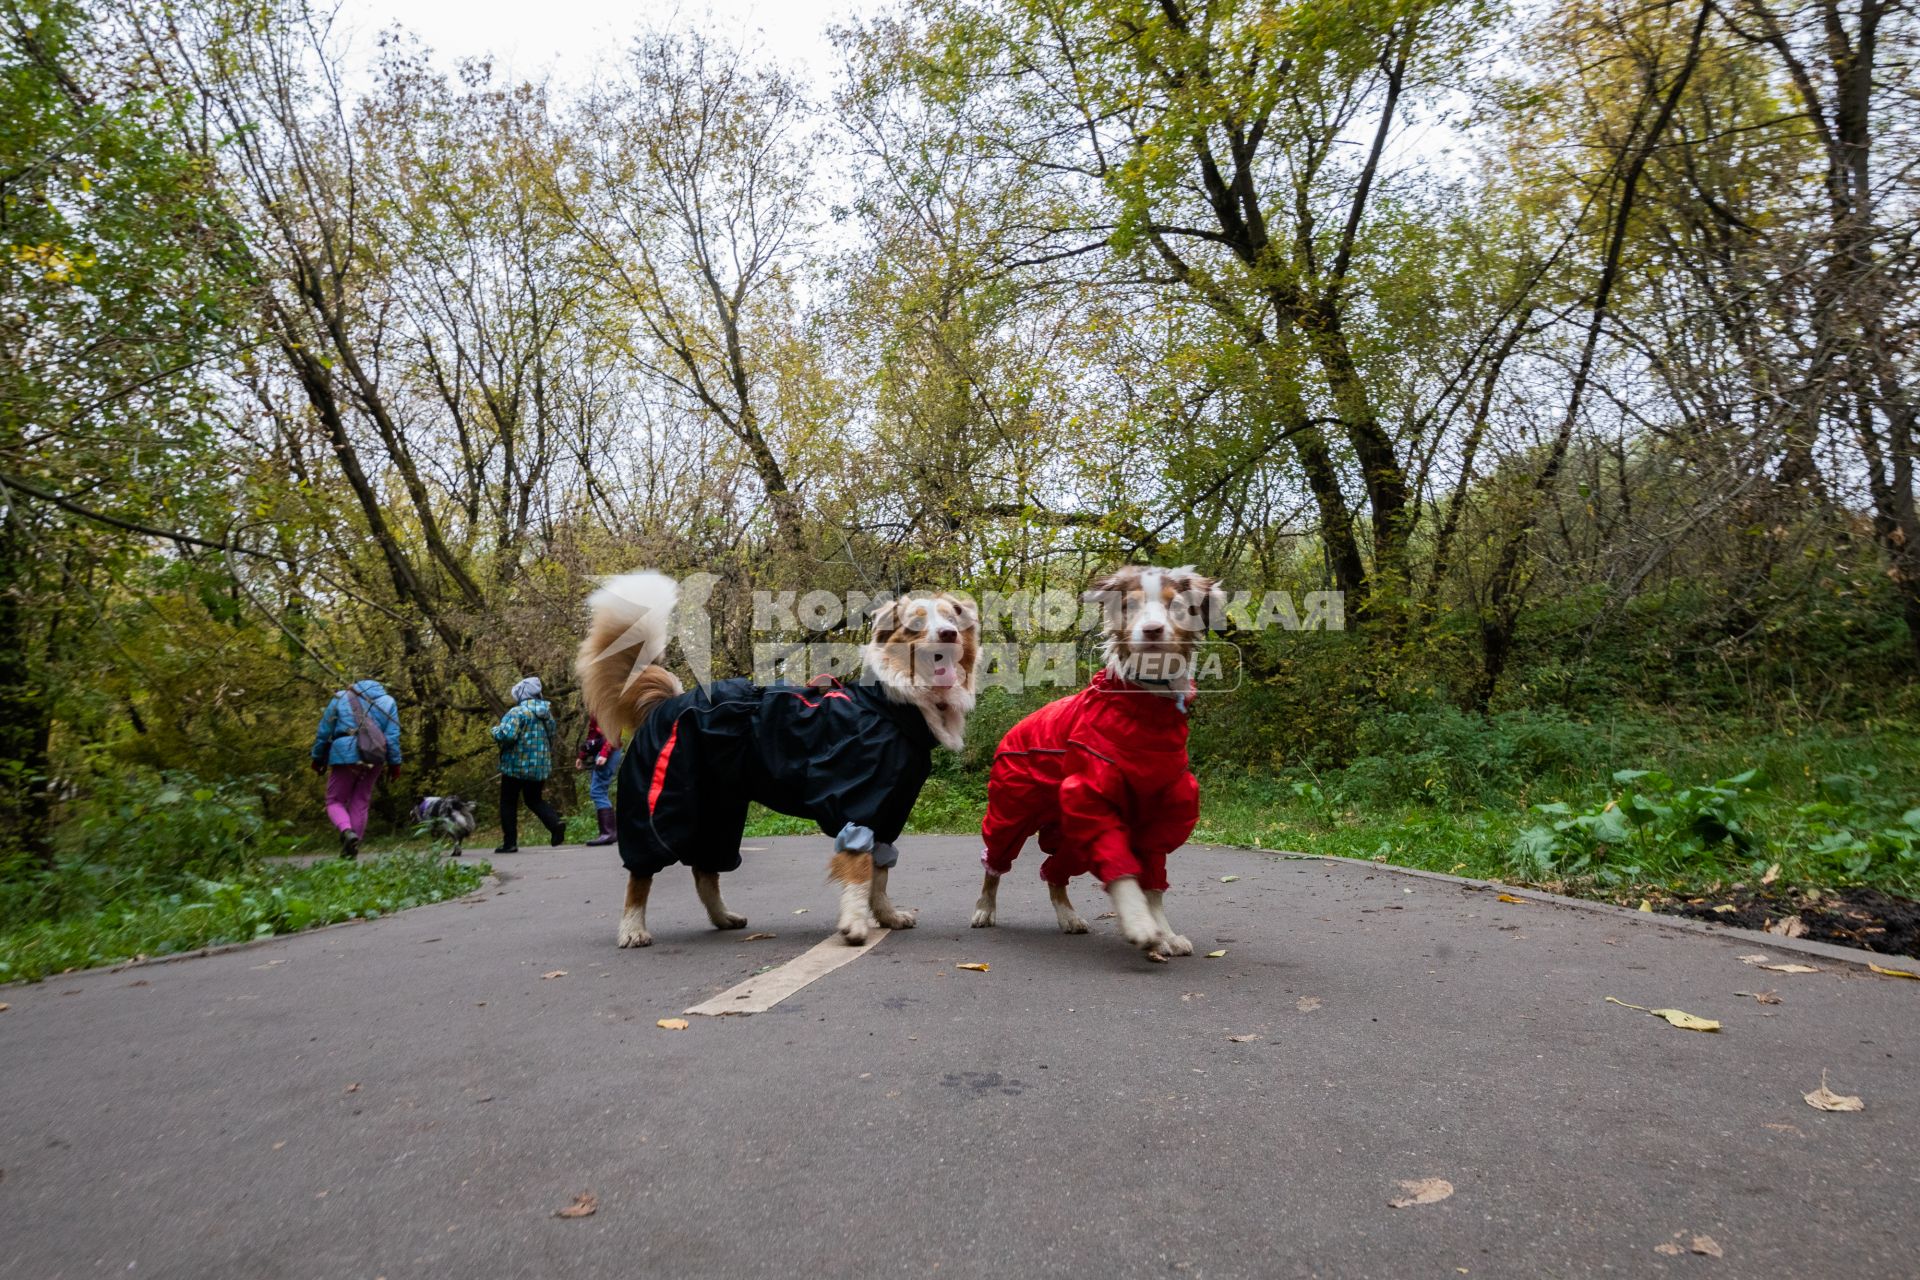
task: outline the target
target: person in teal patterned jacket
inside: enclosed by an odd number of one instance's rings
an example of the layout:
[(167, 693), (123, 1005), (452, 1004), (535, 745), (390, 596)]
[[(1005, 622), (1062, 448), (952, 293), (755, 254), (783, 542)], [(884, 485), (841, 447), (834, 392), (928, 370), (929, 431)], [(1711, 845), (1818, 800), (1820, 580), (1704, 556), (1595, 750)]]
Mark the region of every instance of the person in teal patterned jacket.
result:
[(500, 813), (503, 841), (495, 853), (517, 852), (518, 811), (521, 800), (548, 829), (554, 847), (564, 843), (565, 824), (543, 797), (544, 784), (553, 771), (554, 743), (558, 731), (549, 703), (542, 698), (542, 682), (531, 675), (517, 682), (510, 691), (515, 703), (490, 732), (499, 747), (501, 788)]

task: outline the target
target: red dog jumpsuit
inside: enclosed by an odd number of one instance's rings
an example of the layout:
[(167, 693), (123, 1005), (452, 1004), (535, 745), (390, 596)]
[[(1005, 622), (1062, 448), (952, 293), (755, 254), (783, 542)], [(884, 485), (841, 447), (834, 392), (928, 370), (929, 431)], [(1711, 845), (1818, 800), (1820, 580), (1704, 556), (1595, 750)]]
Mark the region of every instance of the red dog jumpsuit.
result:
[(1017, 723), (1001, 741), (990, 771), (982, 862), (991, 873), (1005, 875), (1029, 836), (1037, 833), (1041, 849), (1048, 854), (1039, 871), (1047, 883), (1064, 887), (1074, 875), (1091, 872), (1105, 885), (1121, 877), (1134, 876), (1144, 891), (1166, 891), (1165, 857), (1188, 839), (1198, 820), (1198, 785), (1188, 763), (1188, 721), (1182, 703), (1101, 671), (1083, 691), (1048, 704)]

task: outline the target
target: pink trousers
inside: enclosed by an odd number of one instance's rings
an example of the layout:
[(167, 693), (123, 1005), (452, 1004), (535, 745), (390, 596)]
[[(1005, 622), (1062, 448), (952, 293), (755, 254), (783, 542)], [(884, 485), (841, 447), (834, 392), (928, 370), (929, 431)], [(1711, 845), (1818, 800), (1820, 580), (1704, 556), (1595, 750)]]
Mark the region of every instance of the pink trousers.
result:
[(326, 808), (328, 819), (342, 832), (350, 831), (364, 838), (375, 783), (381, 770), (365, 765), (334, 765), (329, 770), (326, 793)]

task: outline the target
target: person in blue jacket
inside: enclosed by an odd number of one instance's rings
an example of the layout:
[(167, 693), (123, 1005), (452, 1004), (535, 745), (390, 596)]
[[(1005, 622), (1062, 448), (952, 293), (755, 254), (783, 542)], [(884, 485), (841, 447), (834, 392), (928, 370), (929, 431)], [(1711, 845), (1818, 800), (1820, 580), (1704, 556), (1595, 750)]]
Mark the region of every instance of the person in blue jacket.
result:
[(343, 857), (355, 858), (365, 833), (375, 783), (383, 772), (392, 779), (400, 776), (402, 763), (400, 726), (396, 702), (378, 681), (365, 678), (334, 694), (322, 715), (311, 751), (311, 765), (315, 772), (327, 772), (326, 813), (340, 834)]

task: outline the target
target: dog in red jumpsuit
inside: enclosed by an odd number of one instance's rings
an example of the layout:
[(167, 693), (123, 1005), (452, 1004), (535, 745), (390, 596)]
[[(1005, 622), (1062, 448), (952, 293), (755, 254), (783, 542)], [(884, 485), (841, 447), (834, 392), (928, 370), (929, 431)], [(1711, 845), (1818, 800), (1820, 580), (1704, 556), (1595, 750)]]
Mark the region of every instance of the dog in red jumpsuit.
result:
[(1198, 783), (1189, 765), (1187, 712), (1193, 692), (1194, 648), (1225, 600), (1216, 583), (1192, 570), (1128, 566), (1093, 585), (1083, 598), (1104, 606), (1103, 668), (1083, 691), (1049, 704), (1021, 720), (1001, 741), (990, 771), (987, 813), (983, 825), (985, 879), (971, 925), (990, 928), (996, 921), (998, 885), (1031, 835), (1047, 857), (1040, 868), (1063, 933), (1086, 933), (1089, 927), (1068, 899), (1067, 885), (1076, 874), (1093, 873), (1107, 889), (1122, 935), (1154, 961), (1192, 954), (1192, 943), (1174, 931), (1164, 910), (1167, 855), (1187, 840), (1198, 820)]

